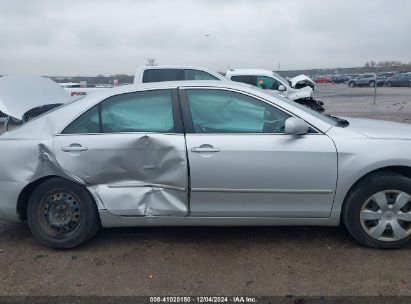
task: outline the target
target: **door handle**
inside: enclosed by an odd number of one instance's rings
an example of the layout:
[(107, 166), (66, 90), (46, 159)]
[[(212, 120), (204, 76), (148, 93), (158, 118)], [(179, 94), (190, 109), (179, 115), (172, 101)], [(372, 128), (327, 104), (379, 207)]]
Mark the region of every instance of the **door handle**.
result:
[(64, 147), (63, 147), (60, 149), (64, 152), (80, 152), (88, 150), (88, 148), (80, 145), (78, 144), (72, 144), (72, 145)]
[(209, 152), (213, 153), (221, 151), (220, 150), (219, 148), (207, 147), (195, 147), (191, 149), (191, 152), (201, 153), (202, 152), (206, 152), (211, 153)]

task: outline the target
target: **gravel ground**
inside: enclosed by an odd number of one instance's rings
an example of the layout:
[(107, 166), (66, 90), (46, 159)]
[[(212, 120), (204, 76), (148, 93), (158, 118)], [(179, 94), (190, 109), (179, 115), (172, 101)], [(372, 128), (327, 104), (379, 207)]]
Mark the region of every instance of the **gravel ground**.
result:
[[(41, 246), (34, 240), (25, 224), (0, 222), (0, 295), (309, 295), (411, 295), (411, 265), (409, 261), (411, 246), (398, 250), (373, 250), (358, 246), (342, 227), (267, 227), (217, 228), (152, 228), (106, 229), (89, 243), (75, 250), (59, 251)], [(317, 98), (326, 102), (327, 112), (337, 115), (377, 118), (396, 121), (411, 122), (411, 88), (378, 88), (377, 105), (372, 105), (372, 88), (348, 88), (343, 85), (320, 85), (315, 93)]]

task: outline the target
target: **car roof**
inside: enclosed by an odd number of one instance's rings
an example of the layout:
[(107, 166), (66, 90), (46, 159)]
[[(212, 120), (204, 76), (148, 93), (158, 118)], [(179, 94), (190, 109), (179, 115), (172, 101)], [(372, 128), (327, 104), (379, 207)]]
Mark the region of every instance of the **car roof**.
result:
[(231, 70), (227, 71), (227, 75), (254, 75), (269, 76), (273, 76), (273, 71), (269, 70), (259, 69), (233, 69), (235, 70)]
[[(161, 89), (171, 89), (181, 87), (216, 87), (227, 88), (240, 89), (246, 87), (255, 89), (255, 87), (251, 85), (231, 81), (211, 80), (184, 80), (182, 81), (174, 81), (154, 82), (137, 84), (133, 84), (121, 86), (110, 89), (110, 94), (118, 94), (131, 92), (140, 90)], [(104, 92), (108, 92), (109, 90), (104, 90)]]
[(150, 69), (196, 69), (205, 70), (209, 70), (209, 69), (204, 67), (198, 66), (193, 66), (175, 65), (158, 65), (154, 66), (142, 66), (137, 69), (145, 69), (143, 70)]

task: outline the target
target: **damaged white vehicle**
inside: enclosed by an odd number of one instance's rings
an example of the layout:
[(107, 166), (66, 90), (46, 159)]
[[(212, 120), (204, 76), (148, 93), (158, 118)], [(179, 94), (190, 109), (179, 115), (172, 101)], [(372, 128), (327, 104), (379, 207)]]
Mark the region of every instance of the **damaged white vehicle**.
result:
[[(341, 221), (359, 242), (367, 246), (385, 248), (400, 247), (411, 240), (411, 125), (359, 119), (342, 119), (324, 116), (285, 98), (271, 96), (255, 88), (223, 81), (178, 81), (126, 86), (100, 92), (56, 108), (0, 136), (0, 192), (0, 219), (27, 221), (32, 233), (41, 243), (58, 248), (73, 248), (92, 238), (101, 227), (193, 225), (339, 225)], [(27, 109), (15, 103), (12, 95), (1, 100), (0, 110), (21, 118)], [(42, 86), (45, 102), (63, 103), (60, 93)], [(27, 103), (34, 92), (27, 92)], [(0, 96), (8, 93), (4, 85)]]
[(232, 81), (249, 84), (264, 90), (273, 95), (279, 95), (290, 99), (296, 102), (304, 105), (320, 113), (324, 112), (324, 103), (313, 98), (313, 91), (315, 88), (315, 84), (311, 79), (304, 75), (300, 75), (288, 81), (275, 72), (269, 70), (255, 69), (232, 69), (227, 71), (226, 78)]

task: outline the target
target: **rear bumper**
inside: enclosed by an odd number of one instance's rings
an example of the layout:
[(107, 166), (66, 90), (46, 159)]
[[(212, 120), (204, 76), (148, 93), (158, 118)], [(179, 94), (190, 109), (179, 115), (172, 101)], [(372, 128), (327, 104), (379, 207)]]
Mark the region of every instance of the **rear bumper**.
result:
[(17, 211), (17, 203), (19, 195), (23, 189), (27, 184), (23, 182), (18, 182), (0, 181), (0, 220), (18, 221), (20, 220)]

